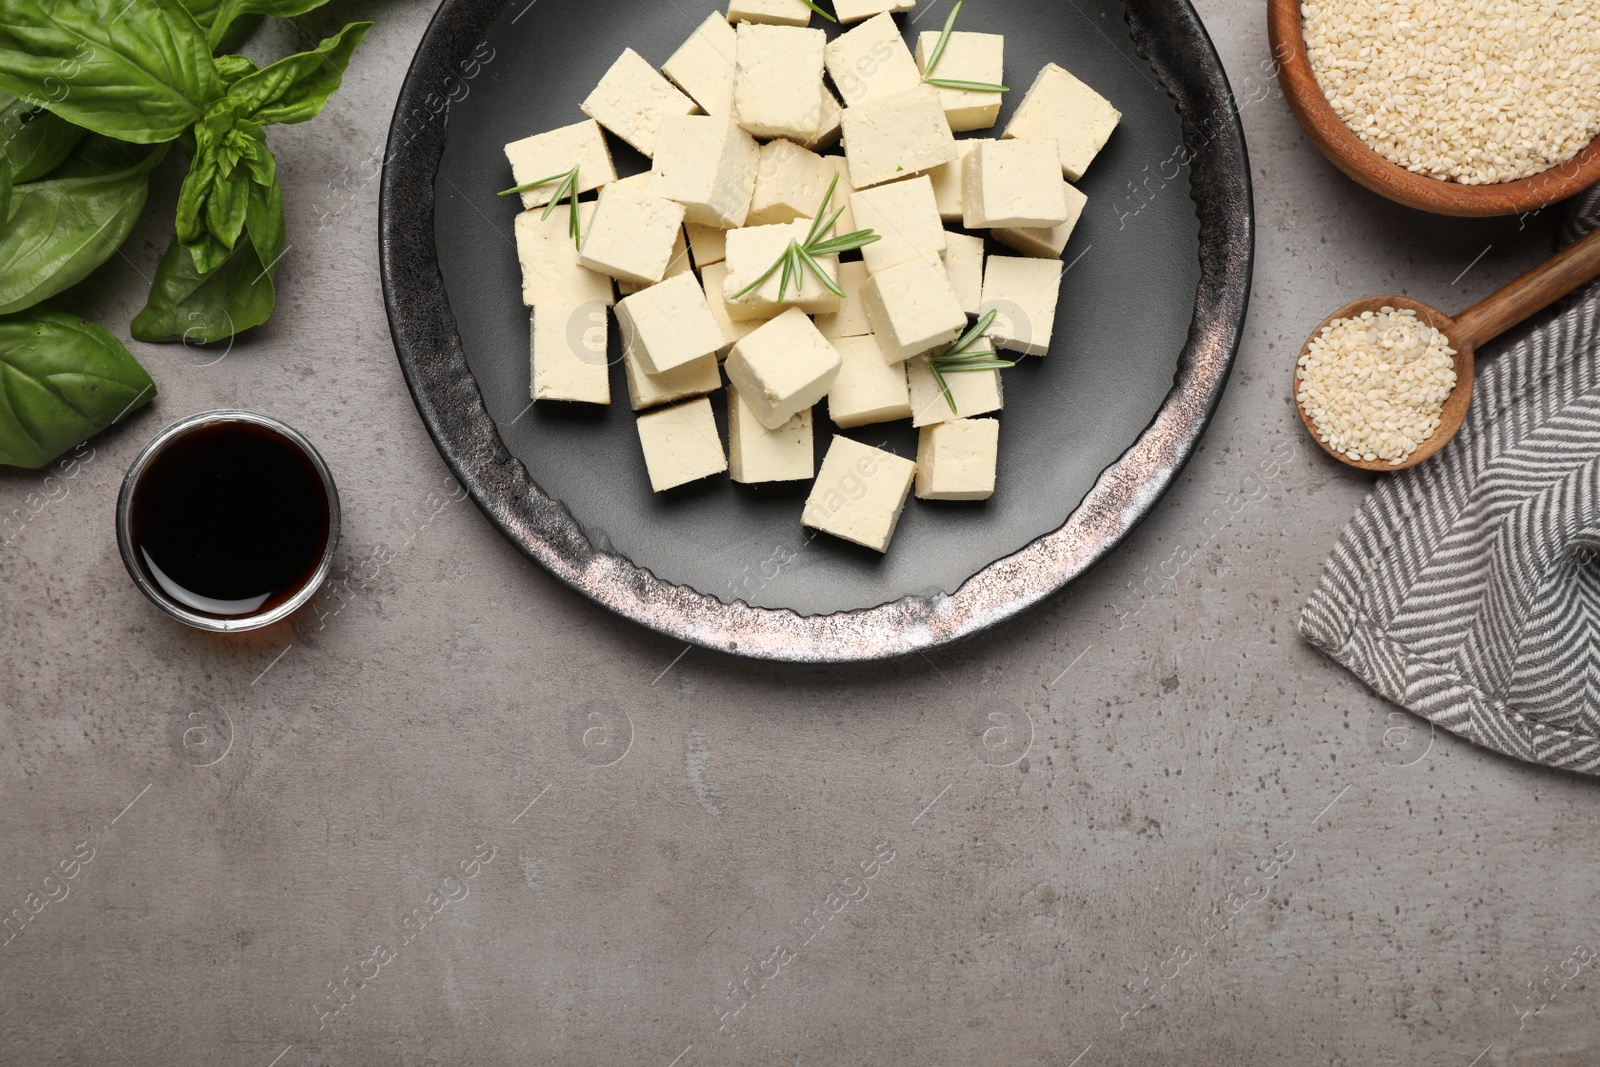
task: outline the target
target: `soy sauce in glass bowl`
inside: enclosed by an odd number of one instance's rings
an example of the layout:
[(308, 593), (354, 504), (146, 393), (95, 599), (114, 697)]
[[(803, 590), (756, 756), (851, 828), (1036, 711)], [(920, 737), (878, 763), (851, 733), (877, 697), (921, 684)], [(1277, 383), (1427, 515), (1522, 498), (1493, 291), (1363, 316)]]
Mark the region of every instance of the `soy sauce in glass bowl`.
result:
[(249, 412), (219, 411), (192, 416), (167, 428), (146, 446), (125, 477), (118, 504), (117, 532), (124, 562), (138, 587), (167, 614), (198, 628), (219, 632), (235, 632), (262, 627), (286, 617), (312, 597), (330, 570), (339, 532), (339, 501), (330, 473), (317, 451), (301, 434), (275, 419)]

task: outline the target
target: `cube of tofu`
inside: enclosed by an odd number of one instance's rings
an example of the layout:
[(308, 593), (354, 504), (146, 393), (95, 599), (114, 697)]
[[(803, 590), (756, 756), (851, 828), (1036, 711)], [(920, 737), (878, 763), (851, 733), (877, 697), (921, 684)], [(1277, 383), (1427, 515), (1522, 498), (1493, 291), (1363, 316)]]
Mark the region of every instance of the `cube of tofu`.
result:
[(964, 234), (950, 233), (944, 259), (946, 272), (956, 296), (966, 314), (975, 317), (979, 314), (982, 302), (985, 245), (981, 238)]
[(951, 344), (968, 325), (968, 321), (943, 269), (922, 259), (915, 259), (872, 276), (862, 291), (867, 316), (888, 363), (899, 363), (940, 346)]
[[(822, 157), (788, 140), (778, 139), (760, 147), (757, 175), (745, 225), (752, 226), (788, 223), (802, 218), (815, 219), (836, 173), (835, 168)], [(837, 208), (839, 199), (836, 191), (831, 202)]]
[[(792, 278), (786, 292), (782, 287), (782, 269), (777, 271), (749, 293), (743, 293), (779, 261), (792, 241), (805, 241), (814, 220), (802, 219), (787, 224), (751, 227), (728, 231), (724, 301), (730, 318), (735, 321), (772, 318), (793, 306), (813, 315), (839, 311), (841, 300), (806, 269), (798, 280)], [(839, 265), (837, 256), (818, 257), (818, 265), (837, 283)]]
[(700, 283), (691, 271), (663, 281), (617, 303), (616, 312), (626, 347), (634, 352), (642, 369), (651, 374), (661, 374), (706, 356), (714, 356), (726, 343), (721, 329), (708, 304)]
[(1067, 188), (1069, 218), (1064, 224), (1050, 228), (997, 228), (989, 231), (996, 240), (1028, 256), (1058, 259), (1062, 256), (1087, 202), (1087, 196), (1069, 184)]
[[(530, 307), (543, 303), (572, 305), (597, 301), (607, 305), (615, 302), (612, 278), (590, 270), (579, 263), (577, 247), (571, 235), (569, 209), (563, 204), (545, 219), (543, 207), (519, 213), (514, 222), (514, 233), (522, 274), (524, 304)], [(596, 210), (594, 202), (582, 202), (580, 206), (580, 233), (586, 231)]]
[(1057, 175), (1059, 152), (1052, 140), (1013, 139), (979, 141), (963, 161), (964, 225), (968, 228), (1050, 228), (1065, 223), (1070, 216), (1066, 181)]
[(662, 280), (671, 264), (676, 246), (682, 235), (684, 209), (679, 203), (612, 183), (601, 190), (593, 220), (584, 236), (578, 260), (585, 267), (618, 279), (642, 285), (651, 285)]
[(1054, 139), (1058, 142), (1064, 176), (1078, 182), (1107, 142), (1120, 121), (1121, 114), (1110, 102), (1058, 65), (1050, 63), (1041, 71), (1002, 135), (1007, 138)]
[(637, 53), (627, 48), (580, 106), (582, 111), (646, 156), (654, 156), (661, 122), (668, 116), (694, 114), (699, 110), (695, 102), (678, 90)]
[(752, 23), (800, 27), (809, 26), (812, 9), (800, 0), (729, 0), (727, 19), (732, 23)]
[(814, 152), (821, 152), (837, 144), (840, 138), (842, 123), (842, 106), (831, 90), (824, 86), (822, 92), (822, 128), (816, 136), (802, 142), (802, 146)]
[(800, 309), (791, 309), (752, 332), (734, 345), (724, 365), (730, 382), (738, 389), (763, 426), (776, 430), (801, 410), (810, 408), (826, 396), (839, 372), (841, 360), (838, 352), (816, 329), (809, 318)]
[(632, 410), (639, 411), (686, 398), (705, 395), (722, 387), (722, 378), (716, 356), (708, 356), (659, 375), (650, 375), (642, 369), (637, 354), (624, 344), (623, 362)]
[(853, 187), (860, 190), (925, 171), (958, 159), (958, 149), (936, 90), (926, 85), (904, 93), (845, 109), (841, 126)]
[(885, 13), (873, 16), (829, 43), (825, 55), (826, 68), (845, 106), (850, 107), (893, 96), (916, 88), (922, 83), (919, 70), (892, 16)]
[[(576, 167), (578, 171), (578, 193), (590, 191), (617, 179), (614, 162), (598, 123), (590, 120), (516, 141), (505, 146), (505, 153), (511, 165), (514, 187), (565, 174)], [(558, 180), (519, 194), (525, 209), (548, 204), (562, 184)]]
[(916, 7), (916, 0), (834, 0), (834, 13), (842, 24), (852, 24), (881, 13), (910, 11)]
[(932, 169), (926, 173), (932, 182), (940, 216), (946, 222), (963, 222), (965, 214), (964, 193), (964, 161), (979, 141), (969, 140), (957, 140), (958, 156), (957, 160)]
[(820, 332), (832, 342), (841, 338), (865, 336), (871, 333), (871, 326), (867, 319), (861, 292), (870, 276), (864, 262), (844, 262), (839, 265), (838, 285), (845, 293), (837, 313), (815, 315), (814, 323)]
[(661, 125), (648, 191), (654, 195), (683, 204), (688, 222), (725, 228), (745, 225), (756, 183), (762, 149), (747, 132), (727, 116), (669, 116)]
[(784, 137), (801, 143), (818, 137), (823, 129), (824, 112), (822, 74), (826, 35), (820, 30), (745, 23), (737, 26), (736, 70), (733, 113), (742, 126), (754, 136), (765, 138)]
[(724, 228), (700, 225), (689, 221), (685, 227), (688, 242), (693, 254), (694, 265), (702, 270), (709, 265), (722, 262), (726, 255), (726, 232)]
[(979, 315), (986, 315), (991, 308), (997, 311), (997, 318), (987, 334), (998, 348), (1034, 355), (1044, 355), (1049, 349), (1055, 321), (1063, 271), (1059, 260), (1052, 259), (991, 256), (986, 262), (982, 304)]
[(728, 389), (729, 417), (729, 455), (732, 480), (744, 484), (804, 480), (811, 479), (814, 473), (813, 414), (809, 408), (796, 414), (776, 429), (769, 429), (762, 424), (754, 411), (740, 396), (735, 386)]
[(852, 194), (851, 205), (858, 228), (873, 230), (881, 239), (862, 248), (862, 255), (869, 271), (875, 274), (914, 259), (921, 259), (937, 265), (947, 243), (946, 231), (939, 213), (931, 179), (924, 174), (907, 180), (871, 188)]
[(969, 501), (986, 499), (993, 495), (997, 469), (999, 421), (992, 419), (959, 419), (922, 427), (919, 434), (915, 491), (918, 498), (929, 500)]
[[(947, 400), (927, 362), (927, 357), (917, 357), (907, 363), (907, 375), (913, 413), (913, 426), (918, 428), (1001, 410), (1004, 405), (1000, 369), (945, 372), (945, 381), (951, 395)], [(980, 338), (967, 352), (978, 355), (993, 354), (993, 346), (987, 338)], [(955, 401), (955, 410), (951, 410), (950, 401)]]
[(841, 357), (841, 369), (828, 395), (830, 417), (837, 426), (847, 428), (908, 418), (912, 415), (905, 365), (887, 363), (875, 337), (868, 335), (838, 339), (834, 343)]
[(568, 304), (545, 303), (535, 306), (530, 313), (531, 350), (530, 355), (530, 399), (570, 401), (605, 405), (610, 403), (609, 373), (607, 353), (608, 339), (607, 305), (602, 301)]
[[(672, 257), (663, 278), (665, 280), (693, 271), (686, 237), (681, 230), (672, 250)], [(624, 296), (628, 296), (650, 287), (636, 282), (617, 281), (616, 285), (617, 291)]]
[(729, 318), (723, 299), (722, 291), (726, 275), (726, 266), (723, 262), (705, 265), (701, 272), (703, 285), (708, 304), (722, 331), (724, 343), (717, 353), (719, 359), (726, 357), (732, 345), (763, 325), (767, 320), (761, 319), (736, 322)]
[(735, 66), (736, 32), (722, 13), (713, 12), (663, 65), (662, 72), (698, 105), (708, 115), (731, 117)]
[[(955, 32), (951, 36), (933, 76), (942, 79), (1003, 85), (1004, 57), (1004, 36), (984, 33)], [(959, 132), (990, 128), (997, 122), (1002, 103), (1002, 93), (958, 89), (938, 88), (941, 102), (952, 129)], [(915, 60), (919, 71), (926, 75), (927, 60), (937, 46), (940, 32), (922, 32), (918, 38)]]
[(803, 510), (801, 524), (880, 552), (886, 552), (913, 484), (916, 463), (893, 454), (840, 436), (834, 436)]
[(653, 492), (661, 492), (726, 471), (728, 466), (710, 402), (705, 397), (638, 416), (637, 427)]
[(635, 174), (613, 180), (609, 185), (633, 190), (641, 193), (649, 191), (649, 185), (652, 178), (652, 171), (648, 170)]

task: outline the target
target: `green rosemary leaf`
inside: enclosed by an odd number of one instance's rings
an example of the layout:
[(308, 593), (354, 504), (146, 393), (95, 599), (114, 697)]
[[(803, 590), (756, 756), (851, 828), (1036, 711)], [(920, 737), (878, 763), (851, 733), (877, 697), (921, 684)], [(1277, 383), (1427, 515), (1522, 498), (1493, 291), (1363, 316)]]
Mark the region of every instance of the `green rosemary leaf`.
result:
[(869, 229), (858, 231), (822, 242), (808, 249), (815, 256), (837, 255), (844, 252), (856, 250), (881, 240), (881, 236)]
[(932, 76), (940, 61), (949, 43), (957, 19), (963, 6), (962, 1), (958, 0), (947, 19), (940, 37), (934, 50), (930, 56), (928, 64), (924, 74), (924, 81)]
[(785, 263), (788, 257), (787, 253), (754, 282), (734, 295), (734, 299), (741, 299), (768, 281)]
[(505, 190), (501, 191), (496, 195), (505, 196), (530, 191), (555, 181), (562, 180), (575, 175), (576, 167), (573, 171), (565, 172)]
[(842, 299), (846, 294), (827, 273), (813, 256), (803, 248), (797, 247), (797, 251), (800, 258), (822, 284), (831, 292)]
[(998, 315), (998, 309), (991, 309), (958, 338), (954, 344), (937, 358), (947, 358), (966, 354), (970, 347), (986, 334), (992, 326)]
[[(822, 233), (826, 232), (831, 224), (822, 225), (824, 217), (838, 184), (839, 177), (836, 173), (814, 218), (812, 226), (805, 243), (808, 247), (813, 244)], [(843, 207), (839, 210), (842, 214)]]
[(803, 0), (806, 6), (829, 21), (838, 24), (838, 19), (827, 11), (811, 0)]
[(928, 84), (940, 88), (978, 92), (1003, 93), (1010, 91), (1009, 87), (988, 83), (951, 79), (934, 78), (930, 77), (923, 80)]
[[(787, 289), (796, 272), (795, 253), (798, 246), (792, 241), (782, 258), (783, 271), (778, 300), (781, 304), (786, 298)], [(801, 286), (797, 285), (797, 296)]]
[(958, 409), (951, 392), (941, 370), (930, 361), (928, 366), (943, 395), (950, 407), (952, 413), (959, 415)]

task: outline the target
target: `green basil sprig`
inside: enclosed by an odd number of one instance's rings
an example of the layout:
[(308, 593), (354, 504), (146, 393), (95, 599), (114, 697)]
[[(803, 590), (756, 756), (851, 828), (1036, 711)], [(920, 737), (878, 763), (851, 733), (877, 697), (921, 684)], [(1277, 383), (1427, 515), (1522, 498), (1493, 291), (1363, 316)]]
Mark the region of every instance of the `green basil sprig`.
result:
[(36, 106), (44, 106), (62, 118), (102, 134), (137, 143), (158, 143), (173, 140), (204, 116), (207, 107), (222, 91), (205, 35), (186, 10), (172, 0), (5, 0), (4, 16), (0, 18), (0, 87)]
[(0, 463), (30, 468), (39, 468), (155, 397), (154, 382), (118, 339), (101, 327), (70, 315), (44, 309), (0, 317)]
[(12, 186), (5, 226), (0, 231), (0, 315), (26, 309), (78, 283), (113, 254), (130, 233), (146, 202), (149, 173), (166, 152), (165, 146), (149, 151), (95, 136), (87, 137), (60, 168), (63, 177)]

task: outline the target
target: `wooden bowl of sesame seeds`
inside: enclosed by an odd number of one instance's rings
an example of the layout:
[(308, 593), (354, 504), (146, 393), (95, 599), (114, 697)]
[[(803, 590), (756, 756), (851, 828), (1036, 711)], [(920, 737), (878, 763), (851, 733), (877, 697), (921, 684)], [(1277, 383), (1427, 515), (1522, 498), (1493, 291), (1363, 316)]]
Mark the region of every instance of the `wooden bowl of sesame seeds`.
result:
[(1572, 157), (1536, 173), (1512, 180), (1470, 184), (1417, 172), (1391, 161), (1366, 143), (1335, 110), (1319, 83), (1306, 41), (1301, 0), (1269, 0), (1269, 33), (1281, 86), (1297, 120), (1318, 149), (1343, 172), (1372, 191), (1407, 206), (1432, 213), (1468, 217), (1502, 216), (1537, 211), (1600, 181), (1600, 138), (1592, 139)]

